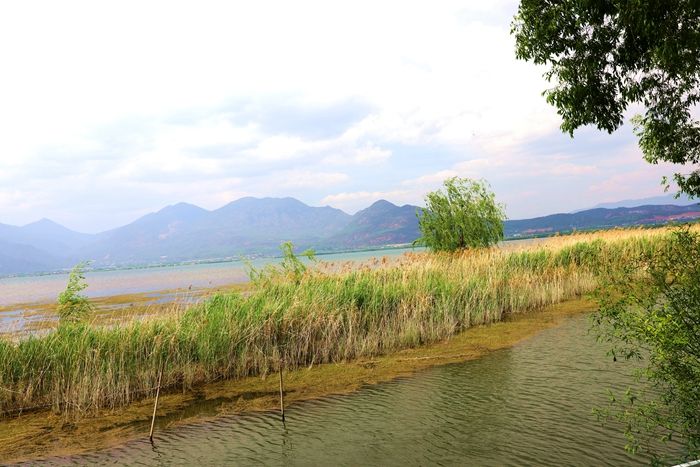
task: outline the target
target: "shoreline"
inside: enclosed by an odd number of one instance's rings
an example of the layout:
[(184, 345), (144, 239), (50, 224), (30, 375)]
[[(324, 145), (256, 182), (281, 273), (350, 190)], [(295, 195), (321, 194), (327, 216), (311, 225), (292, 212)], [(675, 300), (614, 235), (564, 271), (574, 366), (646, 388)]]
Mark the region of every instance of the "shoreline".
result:
[[(243, 266), (246, 261), (255, 261), (259, 260), (273, 263), (283, 258), (278, 252), (273, 255), (244, 255), (234, 258), (209, 258), (159, 263), (127, 264), (86, 268), (85, 272), (89, 274), (94, 273), (132, 271), (144, 271), (171, 268), (206, 265), (238, 264)], [(318, 257), (348, 254), (380, 252), (391, 252), (397, 250), (416, 250), (423, 251), (425, 247), (415, 247), (410, 243), (405, 244), (387, 245), (354, 249), (323, 250), (314, 254)], [(7, 279), (18, 279), (51, 276), (68, 276), (73, 268), (67, 267), (62, 269), (43, 271), (0, 275), (0, 281)], [(527, 240), (531, 237), (525, 238), (511, 238), (503, 240), (506, 242), (514, 240)]]
[[(117, 294), (89, 298), (91, 304), (95, 307), (92, 324), (98, 325), (126, 323), (135, 319), (142, 319), (164, 314), (183, 307), (190, 306), (215, 294), (236, 292), (245, 293), (250, 291), (253, 285), (249, 282), (235, 283), (218, 286), (192, 288), (166, 289), (144, 292)], [(47, 332), (55, 329), (58, 318), (56, 301), (48, 302), (21, 302), (10, 305), (0, 305), (0, 337), (20, 338), (29, 334)]]
[[(360, 358), (349, 362), (315, 365), (285, 372), (285, 406), (313, 399), (356, 392), (366, 386), (412, 375), (427, 368), (476, 359), (494, 351), (512, 347), (544, 330), (558, 325), (571, 316), (594, 311), (594, 304), (579, 298), (548, 306), (533, 312), (511, 314), (503, 321), (473, 327), (438, 343), (411, 348), (372, 358)], [(147, 438), (154, 399), (148, 398), (118, 409), (101, 411), (95, 416), (71, 417), (58, 415), (49, 410), (45, 410), (0, 420), (0, 461), (7, 462), (35, 461), (49, 457), (67, 456), (115, 447), (140, 438)], [(185, 393), (177, 390), (164, 392), (160, 397), (155, 435), (165, 429), (176, 429), (180, 426), (206, 422), (219, 416), (253, 412), (279, 410), (279, 383), (275, 373), (266, 375), (202, 384)]]

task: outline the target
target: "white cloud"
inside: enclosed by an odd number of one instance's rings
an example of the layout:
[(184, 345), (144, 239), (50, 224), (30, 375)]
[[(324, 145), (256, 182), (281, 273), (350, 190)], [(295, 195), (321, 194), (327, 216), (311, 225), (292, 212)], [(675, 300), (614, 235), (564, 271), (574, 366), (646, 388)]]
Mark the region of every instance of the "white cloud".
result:
[(593, 165), (580, 165), (569, 163), (559, 164), (553, 166), (549, 171), (552, 175), (563, 176), (577, 176), (581, 175), (594, 173), (598, 171), (597, 167)]
[(392, 153), (392, 150), (383, 149), (377, 146), (370, 144), (368, 144), (356, 150), (356, 151), (354, 160), (360, 163), (375, 163), (384, 161), (391, 157)]
[(244, 155), (255, 160), (262, 160), (273, 161), (293, 159), (302, 156), (316, 148), (319, 145), (305, 141), (301, 138), (293, 136), (279, 135), (273, 135), (259, 141), (256, 147), (243, 151)]
[[(518, 0), (415, 2), (324, 2), (319, 0), (244, 2), (205, 0), (200, 2), (132, 1), (111, 2), (30, 0), (0, 4), (0, 54), (3, 58), (3, 77), (0, 86), (0, 192), (1, 222), (23, 223), (45, 216), (67, 220), (86, 230), (121, 223), (136, 213), (184, 200), (214, 208), (240, 195), (292, 195), (313, 203), (317, 200), (355, 210), (382, 196), (394, 202), (420, 202), (425, 191), (436, 188), (448, 175), (490, 179), (511, 197), (563, 179), (570, 185), (579, 177), (608, 190), (601, 180), (635, 170), (657, 175), (659, 168), (645, 169), (636, 152), (631, 166), (626, 154), (609, 153), (610, 163), (584, 160), (562, 149), (541, 154), (528, 146), (558, 133), (559, 117), (540, 95), (547, 86), (541, 68), (515, 60), (510, 24)], [(352, 118), (335, 118), (333, 112), (304, 120), (305, 112), (354, 101)], [(276, 107), (293, 109), (275, 116)]]
[(374, 144), (367, 143), (358, 147), (356, 142), (351, 138), (346, 135), (337, 140), (333, 149), (330, 146), (324, 149), (332, 152), (331, 155), (325, 157), (320, 161), (324, 164), (333, 165), (375, 165), (383, 163), (392, 157), (392, 151), (378, 146)]
[(497, 158), (493, 157), (487, 158), (479, 158), (467, 160), (460, 162), (455, 165), (455, 169), (461, 176), (472, 176), (477, 175), (481, 171), (488, 169), (500, 168), (508, 164), (511, 157), (507, 156), (502, 158)]
[(342, 183), (347, 182), (350, 178), (347, 174), (338, 172), (315, 172), (308, 170), (293, 170), (289, 171), (281, 172), (275, 177), (280, 179), (274, 183), (279, 187), (288, 188), (313, 187), (330, 187)]
[(457, 176), (478, 179), (484, 178), (489, 171), (500, 170), (504, 164), (504, 160), (482, 158), (478, 158), (464, 161), (454, 164), (452, 169), (442, 170), (415, 178), (405, 180), (401, 182), (401, 186), (411, 187), (424, 193), (439, 188), (446, 179)]
[[(432, 3), (356, 2), (340, 6), (317, 1), (244, 3), (205, 1), (195, 4), (164, 2), (95, 4), (88, 1), (64, 2), (60, 7), (49, 1), (3, 4), (0, 25), (0, 45), (6, 63), (0, 95), (4, 108), (0, 122), (20, 130), (18, 140), (30, 150), (29, 129), (52, 141), (79, 133), (85, 126), (135, 114), (152, 115), (195, 106), (212, 105), (237, 96), (297, 95), (301, 104), (325, 102), (356, 95), (378, 106), (377, 118), (365, 122), (366, 132), (394, 140), (413, 141), (433, 131), (440, 141), (463, 143), (474, 132), (485, 137), (498, 132), (531, 134), (534, 126), (557, 124), (548, 118), (553, 114), (538, 94), (544, 86), (537, 70), (514, 60), (507, 14), (499, 23), (483, 24), (478, 17), (486, 12), (468, 1)], [(504, 11), (515, 10), (515, 2), (501, 2)], [(281, 148), (270, 142), (276, 154)]]
[(371, 192), (367, 191), (349, 192), (344, 192), (326, 196), (321, 201), (321, 205), (330, 205), (350, 213), (353, 213), (368, 206), (379, 199), (384, 199), (399, 205), (410, 203), (417, 203), (416, 194), (408, 190), (393, 190), (391, 191), (377, 191)]
[(414, 179), (405, 180), (401, 182), (401, 185), (406, 186), (431, 186), (440, 185), (445, 179), (453, 177), (460, 175), (459, 171), (453, 170), (442, 170), (437, 172), (419, 177)]

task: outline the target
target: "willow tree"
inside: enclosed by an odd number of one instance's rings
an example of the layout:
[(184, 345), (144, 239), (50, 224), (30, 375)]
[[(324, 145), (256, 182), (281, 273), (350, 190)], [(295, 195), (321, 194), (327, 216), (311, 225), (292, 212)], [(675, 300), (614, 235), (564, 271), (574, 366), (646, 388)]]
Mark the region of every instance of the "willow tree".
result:
[(462, 249), (485, 247), (495, 244), (503, 238), (503, 222), (506, 218), (503, 206), (495, 201), (495, 196), (486, 181), (466, 178), (453, 177), (444, 180), (443, 189), (428, 193), (425, 198), (426, 208), (420, 209), (418, 213), (419, 225), (422, 236), (415, 242), (437, 251), (454, 251)]
[(59, 316), (60, 324), (75, 324), (85, 321), (93, 310), (93, 306), (89, 301), (88, 297), (81, 293), (87, 286), (85, 279), (84, 270), (88, 263), (81, 262), (74, 267), (70, 272), (66, 289), (59, 294), (57, 310)]

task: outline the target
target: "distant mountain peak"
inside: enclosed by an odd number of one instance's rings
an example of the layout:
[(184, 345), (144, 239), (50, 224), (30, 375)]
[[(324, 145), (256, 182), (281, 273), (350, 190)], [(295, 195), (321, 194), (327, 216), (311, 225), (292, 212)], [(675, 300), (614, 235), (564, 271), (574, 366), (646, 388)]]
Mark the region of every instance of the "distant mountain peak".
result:
[(334, 212), (341, 216), (350, 216), (342, 210), (329, 206), (320, 206), (322, 207), (311, 206), (293, 197), (262, 197), (262, 198), (247, 196), (233, 201), (217, 209), (212, 212), (226, 212), (230, 213), (251, 212), (258, 212), (258, 210), (279, 212), (290, 211), (296, 211), (297, 212), (310, 210)]
[(37, 233), (50, 234), (51, 232), (64, 234), (87, 235), (85, 234), (81, 234), (70, 229), (50, 219), (44, 217), (36, 221), (20, 227), (21, 230), (27, 233)]
[(158, 213), (171, 212), (207, 212), (207, 210), (193, 204), (188, 203), (184, 202), (180, 202), (175, 204), (167, 206), (156, 212)]
[(380, 199), (371, 204), (368, 209), (377, 208), (393, 208), (398, 207), (398, 206), (391, 202), (384, 199)]
[(54, 226), (62, 227), (64, 227), (63, 226), (52, 220), (45, 217), (35, 221), (27, 224), (22, 227), (44, 227), (49, 226), (56, 227)]
[(185, 202), (179, 202), (174, 204), (169, 206), (169, 207), (182, 208), (191, 208), (202, 209), (202, 208), (193, 204)]
[(260, 198), (258, 197), (246, 196), (232, 201), (216, 210), (227, 210), (232, 208), (262, 206), (270, 206), (281, 207), (294, 205), (295, 206), (305, 205), (300, 201), (291, 197), (278, 198), (270, 197), (264, 197)]
[(384, 199), (380, 199), (371, 204), (370, 206), (357, 212), (355, 215), (357, 216), (374, 215), (380, 214), (392, 211), (400, 208), (400, 207)]

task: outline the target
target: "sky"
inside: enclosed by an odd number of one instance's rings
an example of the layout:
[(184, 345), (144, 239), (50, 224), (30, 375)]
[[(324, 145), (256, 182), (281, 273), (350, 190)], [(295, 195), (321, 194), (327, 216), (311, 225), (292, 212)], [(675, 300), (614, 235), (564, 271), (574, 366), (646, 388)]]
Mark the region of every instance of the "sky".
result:
[(212, 210), (243, 196), (272, 197), (291, 196), (314, 206), (329, 205), (353, 213), (381, 198), (400, 204), (420, 204), (426, 192), (437, 189), (446, 176), (486, 178), (512, 219), (587, 208), (602, 202), (661, 195), (660, 177), (673, 172), (674, 167), (644, 163), (629, 123), (612, 135), (585, 127), (572, 138), (559, 132), (559, 118), (540, 93), (550, 85), (542, 78), (543, 68), (515, 59), (510, 24), (518, 3), (510, 0), (417, 2), (199, 1), (26, 1), (0, 3), (0, 223), (21, 225), (46, 217), (78, 231), (95, 232), (120, 226), (167, 205), (184, 201)]

